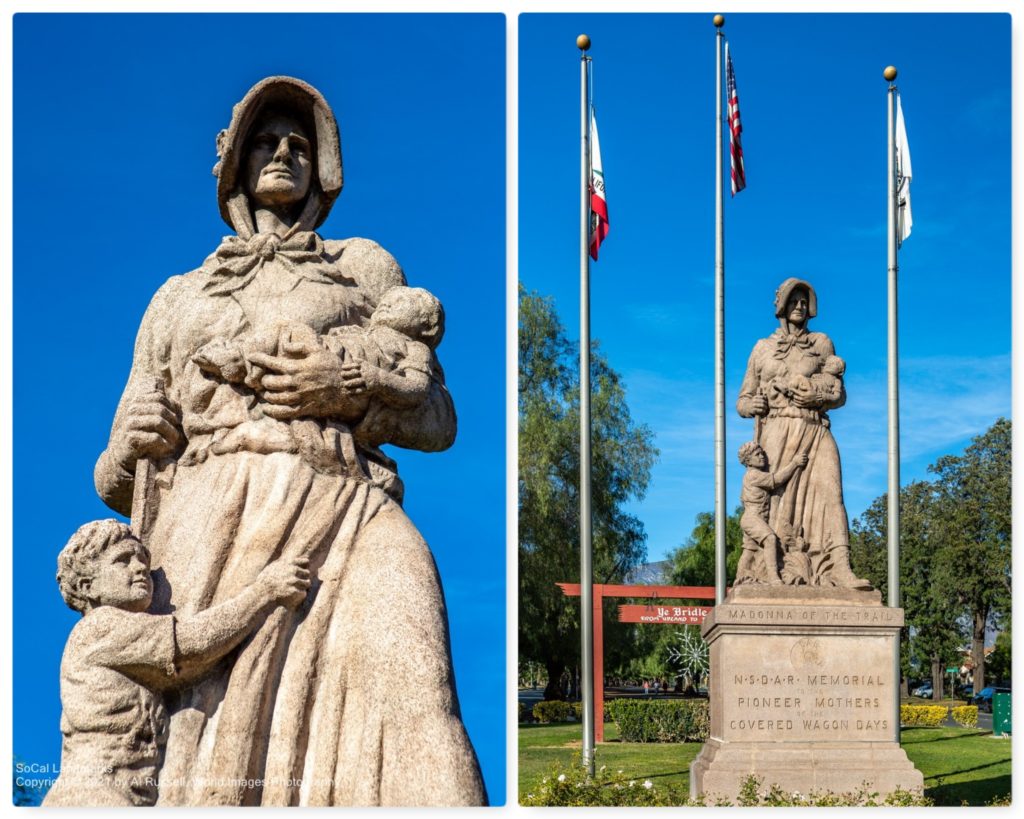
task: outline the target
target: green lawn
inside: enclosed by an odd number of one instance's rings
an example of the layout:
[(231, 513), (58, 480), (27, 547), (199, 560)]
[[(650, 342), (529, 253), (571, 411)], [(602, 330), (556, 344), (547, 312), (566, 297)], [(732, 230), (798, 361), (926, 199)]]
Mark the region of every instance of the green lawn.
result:
[(947, 707), (956, 707), (971, 704), (961, 698), (953, 698), (947, 697), (936, 702), (930, 698), (923, 698), (911, 696), (912, 697), (901, 697), (901, 703), (907, 705), (939, 705)]
[(907, 728), (902, 731), (902, 744), (909, 757), (925, 777), (925, 793), (939, 805), (959, 805), (965, 801), (971, 805), (982, 805), (995, 797), (1008, 795), (1011, 791), (1011, 740), (1007, 738), (994, 738), (991, 733), (975, 729), (941, 727), (937, 728)]
[[(617, 727), (612, 723), (605, 723), (605, 742), (597, 747), (597, 763), (615, 771), (622, 770), (640, 780), (649, 779), (656, 783), (667, 783), (688, 787), (689, 765), (701, 748), (700, 744), (624, 743), (619, 741)], [(554, 763), (568, 764), (581, 748), (581, 729), (577, 723), (562, 725), (521, 725), (519, 732), (519, 787), (521, 793), (526, 793), (547, 774)]]
[[(1009, 739), (997, 739), (979, 729), (943, 728), (904, 728), (902, 743), (909, 757), (925, 776), (925, 794), (935, 800), (937, 805), (983, 805), (994, 797), (1008, 795), (1011, 790), (1011, 744)], [(605, 723), (606, 742), (597, 747), (597, 766), (604, 765), (614, 771), (623, 770), (626, 775), (639, 781), (647, 779), (688, 789), (689, 765), (701, 748), (700, 744), (621, 743), (614, 723)], [(530, 792), (556, 763), (568, 765), (581, 748), (581, 730), (577, 723), (560, 725), (521, 725), (519, 731), (519, 788), (521, 793)]]

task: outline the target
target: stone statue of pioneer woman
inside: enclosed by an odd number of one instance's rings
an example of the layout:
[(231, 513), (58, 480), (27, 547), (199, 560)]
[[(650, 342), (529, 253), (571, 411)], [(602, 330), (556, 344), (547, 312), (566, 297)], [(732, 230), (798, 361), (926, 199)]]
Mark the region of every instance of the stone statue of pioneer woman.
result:
[[(803, 455), (808, 462), (786, 482), (777, 485), (771, 495), (767, 524), (787, 551), (808, 552), (803, 584), (870, 590), (870, 583), (855, 576), (850, 568), (848, 522), (843, 498), (839, 452), (831, 432), (828, 411), (843, 406), (846, 397), (842, 382), (843, 362), (835, 356), (834, 345), (826, 334), (808, 331), (808, 321), (817, 315), (817, 296), (812, 286), (804, 280), (788, 278), (775, 293), (775, 314), (780, 326), (769, 337), (759, 340), (752, 350), (736, 406), (740, 416), (755, 418), (755, 441), (764, 450), (770, 471), (778, 470)], [(736, 582), (768, 582), (769, 576), (751, 570), (736, 577)], [(745, 540), (744, 549), (757, 547)]]
[[(230, 125), (217, 139), (217, 190), (221, 215), (234, 231), (197, 270), (171, 278), (157, 291), (141, 323), (130, 376), (94, 476), (106, 504), (125, 514), (146, 503), (145, 541), (152, 555), (155, 613), (195, 613), (229, 599), (254, 581), (264, 567), (280, 557), (308, 558), (313, 588), (296, 609), (280, 606), (210, 675), (178, 667), (183, 686), (167, 703), (170, 720), (158, 805), (482, 805), (486, 799), (476, 757), (462, 724), (453, 681), (444, 597), (429, 548), (401, 507), (402, 489), (395, 463), (380, 450), (382, 443), (436, 452), (454, 441), (456, 419), (441, 369), (430, 353), (372, 361), (326, 343), (337, 332), (367, 326), (386, 292), (407, 286), (403, 272), (389, 253), (368, 239), (324, 240), (316, 232), (343, 186), (338, 126), (320, 92), (296, 79), (274, 76), (256, 84), (235, 107)], [(417, 604), (396, 610), (382, 623), (375, 602), (400, 596)], [(418, 319), (435, 346), (443, 329), (443, 312)], [(404, 392), (382, 388), (381, 368), (395, 384), (406, 376), (420, 386)]]

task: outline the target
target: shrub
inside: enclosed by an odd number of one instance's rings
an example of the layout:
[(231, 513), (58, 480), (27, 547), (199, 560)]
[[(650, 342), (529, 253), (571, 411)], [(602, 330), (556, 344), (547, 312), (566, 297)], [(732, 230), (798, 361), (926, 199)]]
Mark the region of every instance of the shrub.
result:
[(572, 704), (564, 701), (556, 700), (537, 702), (533, 707), (533, 716), (538, 722), (546, 724), (561, 722), (567, 722), (571, 720), (573, 716), (573, 711)]
[(900, 705), (900, 718), (903, 725), (910, 727), (938, 727), (946, 718), (950, 710), (945, 706), (938, 706)]
[(532, 714), (531, 709), (523, 702), (518, 702), (518, 721), (522, 723), (530, 721)]
[(965, 705), (952, 708), (951, 713), (952, 717), (956, 723), (964, 727), (973, 728), (977, 726), (978, 714), (978, 706)]
[[(577, 721), (582, 721), (582, 702), (574, 702), (572, 705), (574, 715)], [(603, 720), (607, 722), (612, 720), (609, 710), (609, 700), (605, 700), (603, 704)]]
[(670, 806), (687, 804), (686, 792), (681, 787), (661, 784), (656, 785), (649, 779), (642, 780), (630, 779), (620, 771), (613, 773), (602, 765), (593, 778), (588, 778), (581, 764), (580, 756), (576, 753), (571, 764), (566, 766), (556, 764), (533, 791), (520, 795), (520, 805), (528, 806)]
[(709, 726), (708, 702), (704, 700), (646, 700), (619, 698), (608, 703), (608, 713), (619, 729), (622, 742), (703, 742), (708, 738)]
[[(603, 765), (591, 779), (587, 777), (577, 754), (569, 767), (555, 766), (534, 791), (521, 795), (520, 804), (527, 807), (542, 806), (678, 806), (695, 807), (708, 805), (729, 806), (735, 804), (727, 799), (689, 799), (683, 787), (630, 779), (621, 770), (613, 774)], [(806, 795), (784, 792), (777, 784), (762, 790), (762, 780), (750, 775), (742, 784), (735, 805), (747, 806), (933, 806), (933, 800), (916, 793), (898, 790), (880, 800), (878, 793), (869, 791), (867, 784), (855, 792), (842, 794), (814, 791)]]

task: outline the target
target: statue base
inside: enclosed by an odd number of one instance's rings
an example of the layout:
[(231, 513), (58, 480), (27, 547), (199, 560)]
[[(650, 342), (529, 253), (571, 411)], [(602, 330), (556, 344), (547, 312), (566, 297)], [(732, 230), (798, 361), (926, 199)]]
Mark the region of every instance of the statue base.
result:
[(752, 774), (761, 780), (760, 790), (776, 784), (787, 792), (855, 792), (862, 789), (883, 795), (898, 789), (922, 792), (924, 779), (899, 745), (898, 682), (894, 677), (903, 609), (882, 607), (879, 592), (815, 587), (747, 585), (734, 588), (706, 619), (701, 633), (709, 644), (710, 674), (710, 738), (690, 767), (690, 794), (735, 799), (744, 781)]

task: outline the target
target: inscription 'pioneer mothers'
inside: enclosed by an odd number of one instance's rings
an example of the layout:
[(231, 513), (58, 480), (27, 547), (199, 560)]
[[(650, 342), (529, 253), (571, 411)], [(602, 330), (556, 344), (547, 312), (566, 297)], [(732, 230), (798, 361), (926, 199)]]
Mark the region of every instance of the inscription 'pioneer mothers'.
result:
[[(724, 702), (729, 712), (722, 725), (723, 739), (759, 740), (768, 738), (804, 741), (825, 739), (851, 741), (884, 741), (891, 737), (894, 692), (891, 683), (881, 675), (853, 668), (843, 668), (844, 658), (839, 644), (831, 645), (829, 636), (804, 637), (769, 635), (756, 638), (737, 635), (736, 639), (749, 643), (738, 654), (748, 659), (748, 667), (735, 669), (722, 680)], [(885, 638), (861, 637), (868, 652), (882, 654), (885, 650)]]

